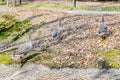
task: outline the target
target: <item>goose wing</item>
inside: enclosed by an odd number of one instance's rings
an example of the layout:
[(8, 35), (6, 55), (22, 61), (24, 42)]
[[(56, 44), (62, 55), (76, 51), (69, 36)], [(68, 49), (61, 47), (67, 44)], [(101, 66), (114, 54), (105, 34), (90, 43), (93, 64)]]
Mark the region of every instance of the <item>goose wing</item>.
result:
[(52, 35), (52, 36), (54, 40), (57, 39), (58, 34), (56, 33), (58, 33), (56, 29), (53, 34)]
[(62, 28), (58, 28), (58, 33), (56, 34), (61, 35), (63, 31)]
[(106, 24), (102, 23), (98, 29), (98, 33), (97, 31), (98, 35), (103, 35), (107, 33), (108, 27)]
[(24, 44), (22, 44), (18, 49), (15, 54), (15, 55), (19, 55), (24, 54), (31, 50), (32, 49), (32, 45), (31, 45), (28, 43)]

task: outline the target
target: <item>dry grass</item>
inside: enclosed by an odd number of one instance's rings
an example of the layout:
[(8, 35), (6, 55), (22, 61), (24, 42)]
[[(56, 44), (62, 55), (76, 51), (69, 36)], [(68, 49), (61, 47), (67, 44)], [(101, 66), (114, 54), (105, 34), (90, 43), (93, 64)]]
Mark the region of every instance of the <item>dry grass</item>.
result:
[[(99, 67), (98, 60), (99, 62), (99, 58), (105, 59), (104, 56), (99, 56), (98, 53), (101, 50), (106, 52), (110, 50), (117, 49), (115, 50), (119, 49), (120, 41), (120, 23), (119, 21), (120, 15), (106, 15), (105, 17), (105, 21), (106, 23), (109, 27), (109, 32), (111, 33), (109, 37), (107, 37), (107, 40), (103, 41), (102, 41), (100, 37), (96, 35), (96, 33), (97, 29), (101, 22), (101, 16), (97, 15), (77, 15), (75, 16), (63, 19), (62, 21), (62, 25), (64, 30), (63, 35), (63, 39), (58, 42), (52, 40), (52, 34), (54, 29), (58, 26), (58, 22), (56, 22), (41, 26), (41, 27), (36, 28), (36, 30), (33, 34), (33, 43), (35, 43), (40, 46), (36, 46), (33, 50), (38, 50), (39, 53), (43, 52), (42, 56), (40, 53), (38, 56), (32, 57), (32, 59), (28, 61), (30, 62), (34, 61), (32, 62), (43, 64), (52, 68), (70, 67), (74, 67), (78, 68), (83, 67), (83, 68), (94, 67)], [(45, 23), (56, 19), (59, 17), (68, 16), (68, 14), (54, 11), (39, 9), (14, 8), (0, 8), (0, 9), (3, 13), (7, 13), (7, 10), (8, 10), (10, 14), (12, 14), (16, 15), (18, 19), (22, 21), (32, 16), (38, 15), (42, 15), (42, 16), (31, 19), (33, 25), (38, 24), (40, 24), (41, 21)], [(42, 52), (41, 50), (41, 46), (39, 45), (43, 44), (46, 45), (43, 43), (46, 43), (50, 46), (46, 47), (44, 45)], [(25, 41), (22, 38), (18, 40), (17, 43)], [(37, 52), (33, 52), (34, 54)], [(114, 65), (116, 66), (116, 62)], [(24, 38), (24, 39), (28, 40), (25, 38)], [(110, 59), (113, 60), (113, 59), (114, 58)], [(6, 11), (4, 10), (5, 9), (6, 9)]]

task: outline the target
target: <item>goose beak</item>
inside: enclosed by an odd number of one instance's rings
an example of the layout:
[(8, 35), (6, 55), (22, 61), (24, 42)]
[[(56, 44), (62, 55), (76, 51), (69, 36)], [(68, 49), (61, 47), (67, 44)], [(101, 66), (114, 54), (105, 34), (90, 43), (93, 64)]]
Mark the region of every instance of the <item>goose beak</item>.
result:
[(16, 55), (14, 54), (10, 56), (13, 58), (11, 59), (17, 60), (18, 59), (20, 55)]
[(14, 54), (10, 56), (13, 58), (11, 59), (17, 60), (18, 59)]

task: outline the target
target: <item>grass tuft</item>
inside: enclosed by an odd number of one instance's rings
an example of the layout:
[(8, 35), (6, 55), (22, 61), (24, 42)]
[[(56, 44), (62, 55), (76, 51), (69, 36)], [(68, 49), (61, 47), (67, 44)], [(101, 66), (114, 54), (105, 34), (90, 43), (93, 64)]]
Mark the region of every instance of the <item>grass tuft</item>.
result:
[(6, 55), (0, 55), (0, 63), (7, 65), (9, 65), (13, 63), (14, 62), (10, 56)]
[(46, 21), (45, 20), (41, 20), (40, 25), (41, 23), (41, 25), (46, 23)]
[(119, 68), (119, 63), (120, 59), (117, 57), (120, 57), (120, 50), (111, 50), (107, 52), (101, 51), (98, 52), (100, 58), (101, 56), (104, 60), (98, 63), (100, 65), (106, 68)]
[(5, 5), (6, 3), (2, 1), (0, 1), (0, 5)]
[(102, 7), (97, 10), (104, 11), (120, 11), (120, 6), (113, 7), (109, 7), (105, 6), (106, 7)]
[(111, 50), (105, 54), (105, 57), (108, 58), (113, 58), (117, 56), (115, 55), (117, 55), (115, 50)]
[(102, 43), (107, 43), (108, 41), (108, 39), (104, 39), (103, 41), (102, 39)]
[(0, 32), (1, 30), (0, 35), (1, 33), (0, 38), (2, 40), (9, 38), (10, 38), (12, 42), (16, 41), (18, 39), (23, 35), (30, 29), (32, 28), (32, 26), (29, 20), (27, 20), (23, 22), (21, 22), (14, 17), (16, 16), (10, 16), (12, 15), (4, 14), (6, 15), (2, 15), (1, 18), (2, 18), (6, 21), (2, 22), (0, 22)]

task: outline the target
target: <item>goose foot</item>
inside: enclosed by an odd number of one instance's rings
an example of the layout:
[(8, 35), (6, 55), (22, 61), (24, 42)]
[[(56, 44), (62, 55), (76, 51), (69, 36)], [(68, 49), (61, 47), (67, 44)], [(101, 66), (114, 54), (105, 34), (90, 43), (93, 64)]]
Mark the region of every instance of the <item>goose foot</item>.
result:
[(106, 39), (106, 35), (102, 35), (101, 37), (104, 41)]
[(20, 57), (21, 59), (21, 63), (23, 63), (27, 61), (28, 60), (24, 57)]

